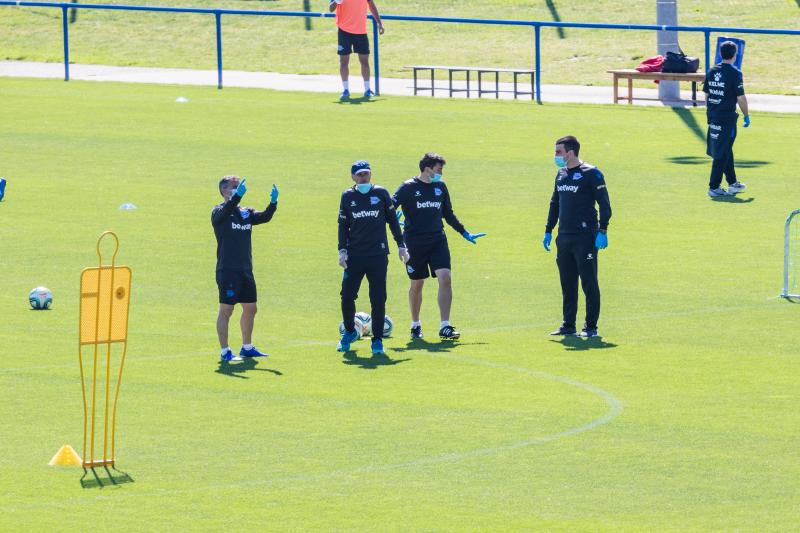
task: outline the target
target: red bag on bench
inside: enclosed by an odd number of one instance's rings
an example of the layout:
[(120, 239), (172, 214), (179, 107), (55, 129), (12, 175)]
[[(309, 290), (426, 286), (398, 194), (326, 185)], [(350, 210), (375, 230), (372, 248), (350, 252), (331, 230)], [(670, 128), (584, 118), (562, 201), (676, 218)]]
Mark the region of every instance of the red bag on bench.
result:
[(662, 67), (665, 59), (663, 55), (658, 55), (644, 60), (634, 69), (640, 72), (662, 72)]

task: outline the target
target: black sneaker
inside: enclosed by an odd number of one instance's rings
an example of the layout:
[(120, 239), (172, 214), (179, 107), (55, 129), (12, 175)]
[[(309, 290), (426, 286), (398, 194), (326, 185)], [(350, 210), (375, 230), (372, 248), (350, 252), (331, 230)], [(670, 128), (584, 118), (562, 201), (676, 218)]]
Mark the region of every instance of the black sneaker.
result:
[(562, 325), (556, 330), (550, 333), (551, 336), (561, 336), (572, 335), (576, 334), (576, 328)]
[(412, 340), (416, 339), (420, 339), (423, 338), (423, 335), (421, 326), (415, 326), (417, 327), (412, 327), (410, 332), (411, 338)]
[(440, 339), (452, 340), (456, 340), (460, 338), (460, 334), (452, 325), (448, 325), (441, 328), (439, 332)]
[(599, 337), (598, 332), (596, 328), (592, 328), (584, 327), (580, 333), (579, 336), (585, 338)]

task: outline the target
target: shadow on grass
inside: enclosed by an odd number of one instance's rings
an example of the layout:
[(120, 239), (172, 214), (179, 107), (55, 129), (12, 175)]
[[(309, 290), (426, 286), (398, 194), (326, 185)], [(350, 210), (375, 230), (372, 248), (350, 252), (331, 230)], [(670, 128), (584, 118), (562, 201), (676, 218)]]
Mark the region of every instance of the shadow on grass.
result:
[(567, 335), (557, 340), (551, 340), (551, 342), (562, 344), (567, 351), (582, 351), (596, 349), (605, 349), (614, 348), (618, 346), (617, 344), (604, 341), (601, 337), (584, 338), (574, 335)]
[(755, 200), (753, 197), (745, 198), (741, 198), (737, 196), (722, 196), (718, 197), (714, 197), (710, 199), (716, 202), (722, 203), (743, 204), (752, 202)]
[(383, 366), (393, 366), (412, 359), (409, 358), (401, 359), (391, 359), (387, 354), (372, 354), (370, 358), (359, 357), (355, 352), (351, 350), (342, 355), (344, 359), (342, 362), (347, 365), (356, 366), (362, 369), (373, 370)]
[(257, 361), (253, 358), (246, 358), (242, 362), (234, 363), (220, 360), (218, 369), (214, 372), (224, 375), (241, 379), (249, 379), (247, 376), (241, 375), (250, 371), (259, 371), (271, 373), (281, 377), (284, 374), (278, 370), (265, 368), (257, 368)]
[(705, 142), (707, 136), (697, 121), (693, 113), (685, 108), (671, 107), (672, 111), (679, 117), (690, 130), (700, 141)]
[(755, 160), (741, 160), (737, 159), (735, 162), (735, 168), (756, 168), (770, 164), (771, 163), (767, 161)]
[(352, 105), (360, 105), (366, 103), (375, 103), (376, 101), (374, 97), (365, 97), (361, 96), (363, 97), (351, 98), (344, 100), (337, 100), (333, 103), (335, 103), (343, 105), (347, 104)]
[(483, 342), (464, 342), (445, 340), (441, 340), (438, 342), (430, 342), (424, 339), (415, 339), (408, 341), (406, 347), (393, 349), (399, 352), (405, 352), (415, 350), (424, 350), (430, 352), (449, 352), (453, 349), (459, 346), (483, 345), (488, 344)]
[[(84, 469), (83, 475), (80, 479), (81, 488), (103, 488), (107, 486), (114, 486), (129, 483), (133, 483), (134, 479), (127, 473), (119, 470), (112, 466), (110, 470), (106, 465), (101, 468), (107, 475), (102, 477), (98, 475), (97, 468)], [(93, 477), (88, 477), (90, 471)]]
[[(561, 18), (553, 0), (546, 0), (546, 4), (549, 11), (552, 17), (554, 22), (561, 22)], [(559, 26), (557, 29), (557, 34), (559, 39), (566, 39), (564, 28)]]
[[(710, 158), (701, 156), (675, 156), (665, 158), (665, 161), (675, 164), (686, 165), (701, 165), (710, 164), (712, 160)], [(735, 164), (736, 168), (756, 168), (770, 164), (768, 161), (754, 160), (736, 160)]]
[(708, 158), (699, 156), (677, 156), (673, 157), (669, 157), (664, 159), (669, 162), (674, 164), (687, 165), (701, 165), (710, 163), (712, 161)]

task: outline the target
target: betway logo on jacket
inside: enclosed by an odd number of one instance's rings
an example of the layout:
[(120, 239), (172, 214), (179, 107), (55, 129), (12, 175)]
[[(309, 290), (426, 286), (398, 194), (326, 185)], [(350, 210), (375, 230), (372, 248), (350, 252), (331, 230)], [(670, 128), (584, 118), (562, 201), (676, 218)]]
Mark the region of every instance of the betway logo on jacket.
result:
[(577, 193), (579, 187), (575, 185), (561, 185), (557, 186), (557, 191), (560, 192), (568, 192)]
[(235, 222), (232, 222), (232, 229), (237, 230), (241, 230), (246, 231), (251, 230), (252, 225), (250, 224), (239, 224)]
[(378, 218), (379, 214), (379, 210), (375, 210), (371, 211), (361, 211), (353, 212), (352, 215), (354, 219), (369, 217), (371, 217)]
[(441, 206), (441, 202), (431, 201), (427, 201), (423, 202), (417, 201), (417, 207), (418, 209), (429, 208), (434, 208), (439, 209)]

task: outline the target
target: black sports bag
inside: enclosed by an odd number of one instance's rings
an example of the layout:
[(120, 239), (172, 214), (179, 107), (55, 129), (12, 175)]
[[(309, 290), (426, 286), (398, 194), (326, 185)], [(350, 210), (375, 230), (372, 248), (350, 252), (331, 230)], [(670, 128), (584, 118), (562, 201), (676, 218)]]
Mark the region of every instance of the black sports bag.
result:
[(695, 73), (699, 68), (699, 58), (695, 57), (689, 57), (681, 51), (677, 52), (670, 52), (668, 51), (662, 66), (662, 72), (669, 73)]

